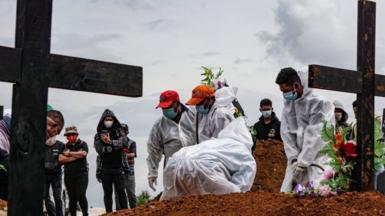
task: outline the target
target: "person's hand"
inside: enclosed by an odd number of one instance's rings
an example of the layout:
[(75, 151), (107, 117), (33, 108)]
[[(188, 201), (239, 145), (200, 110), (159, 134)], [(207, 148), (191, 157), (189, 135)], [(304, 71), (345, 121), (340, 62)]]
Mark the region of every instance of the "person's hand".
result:
[(148, 179), (149, 187), (154, 191), (156, 191), (156, 189), (154, 185), (157, 185), (157, 176), (150, 176), (152, 177), (148, 177)]
[(111, 144), (111, 141), (109, 136), (105, 134), (103, 134), (101, 135), (101, 139), (104, 143), (108, 144)]
[(70, 157), (70, 153), (69, 149), (65, 149), (67, 150), (63, 151), (63, 155), (67, 157)]
[(297, 162), (295, 162), (292, 164), (293, 172), (293, 181), (298, 184), (299, 183), (301, 183), (304, 178), (305, 173), (307, 168), (303, 165)]

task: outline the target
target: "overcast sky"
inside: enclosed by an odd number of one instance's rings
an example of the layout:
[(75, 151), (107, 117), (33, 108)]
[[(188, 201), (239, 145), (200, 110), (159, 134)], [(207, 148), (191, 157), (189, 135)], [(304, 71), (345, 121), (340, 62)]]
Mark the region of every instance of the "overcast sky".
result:
[[(280, 68), (290, 66), (303, 70), (312, 63), (355, 69), (356, 54), (357, 0), (267, 0), (261, 1), (247, 0), (80, 0), (54, 0), (51, 51), (53, 53), (142, 66), (144, 75), (144, 96), (137, 99), (89, 93), (50, 89), (49, 102), (54, 108), (62, 111), (66, 119), (66, 125), (78, 125), (82, 137), (92, 147), (95, 130), (101, 114), (106, 107), (112, 109), (120, 120), (129, 124), (131, 138), (137, 141), (139, 154), (136, 164), (137, 184), (137, 191), (150, 190), (147, 185), (146, 141), (153, 123), (161, 115), (161, 111), (155, 109), (160, 92), (170, 88), (179, 91), (183, 101), (187, 100), (191, 93), (191, 89), (199, 83), (201, 70), (200, 66), (221, 67), (225, 70), (224, 76), (231, 84), (239, 88), (239, 100), (245, 109), (250, 124), (254, 123), (259, 116), (258, 107), (260, 99), (268, 97), (273, 100), (275, 110), (279, 115), (282, 108), (282, 96), (274, 82), (276, 76)], [(16, 0), (0, 0), (0, 45), (14, 47), (16, 5)], [(385, 70), (385, 30), (381, 27), (385, 25), (385, 3), (379, 0), (377, 4), (376, 65), (376, 73), (384, 74)], [(90, 181), (88, 196), (91, 206), (103, 206), (103, 194), (101, 185), (95, 181), (95, 151), (90, 147)], [(340, 99), (350, 114), (354, 95), (327, 91), (316, 90), (330, 100)], [(10, 108), (12, 95), (11, 84), (0, 82), (0, 103)], [(385, 100), (377, 97), (376, 104), (377, 114), (381, 114), (385, 104)], [(156, 193), (161, 191), (160, 185)]]

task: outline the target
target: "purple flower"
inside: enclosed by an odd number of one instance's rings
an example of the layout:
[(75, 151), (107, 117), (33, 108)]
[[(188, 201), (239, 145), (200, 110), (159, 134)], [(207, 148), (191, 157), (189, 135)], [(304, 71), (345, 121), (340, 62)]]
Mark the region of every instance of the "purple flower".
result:
[(300, 197), (301, 197), (305, 195), (305, 186), (304, 188), (301, 184), (297, 184), (294, 189), (295, 194)]

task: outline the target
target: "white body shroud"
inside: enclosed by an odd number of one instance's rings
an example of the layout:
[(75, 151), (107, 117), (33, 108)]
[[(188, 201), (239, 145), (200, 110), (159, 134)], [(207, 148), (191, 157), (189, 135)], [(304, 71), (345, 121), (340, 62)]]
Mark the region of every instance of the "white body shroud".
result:
[(298, 163), (308, 166), (307, 171), (303, 179), (305, 181), (311, 181), (314, 185), (314, 187), (318, 187), (321, 180), (322, 180), (323, 171), (318, 167), (311, 164), (315, 164), (327, 169), (328, 158), (319, 153), (326, 144), (321, 137), (321, 132), (323, 124), (323, 121), (334, 122), (334, 105), (320, 96), (307, 87), (307, 74), (299, 72), (298, 71), (304, 90), (302, 97), (294, 101), (285, 101), (282, 114), (281, 131), (281, 136), (284, 143), (285, 152), (288, 160), (285, 177), (281, 187), (281, 192), (290, 192), (293, 188), (293, 172), (292, 161), (296, 159)]
[(252, 139), (245, 122), (244, 118), (238, 118), (231, 123), (220, 132), (217, 139), (208, 140), (197, 145), (182, 148), (170, 158), (168, 163), (164, 171), (164, 191), (161, 199), (169, 199), (185, 195), (218, 194), (224, 194), (236, 192), (244, 192), (249, 191), (253, 184), (256, 173), (256, 163), (251, 153)]

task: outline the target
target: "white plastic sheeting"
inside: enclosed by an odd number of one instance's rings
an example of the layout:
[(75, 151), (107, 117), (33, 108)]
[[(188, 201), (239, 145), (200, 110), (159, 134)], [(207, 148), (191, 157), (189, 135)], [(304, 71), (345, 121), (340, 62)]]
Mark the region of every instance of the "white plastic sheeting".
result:
[(181, 196), (186, 195), (217, 194), (224, 194), (236, 192), (244, 192), (249, 191), (253, 184), (256, 173), (256, 163), (251, 153), (252, 142), (252, 138), (246, 124), (245, 119), (241, 117), (235, 120), (226, 127), (219, 133), (218, 138), (205, 141), (197, 145), (182, 148), (170, 158), (164, 171), (164, 191), (161, 199), (170, 199)]

